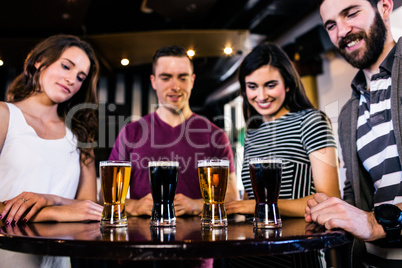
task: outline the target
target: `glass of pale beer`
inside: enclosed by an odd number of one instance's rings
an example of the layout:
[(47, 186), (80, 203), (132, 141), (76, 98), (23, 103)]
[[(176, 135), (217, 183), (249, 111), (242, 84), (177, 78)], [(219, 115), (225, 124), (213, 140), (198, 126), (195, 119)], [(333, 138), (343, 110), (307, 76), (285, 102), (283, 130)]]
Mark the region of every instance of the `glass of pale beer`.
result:
[(150, 187), (153, 199), (153, 206), (150, 224), (153, 226), (176, 226), (176, 219), (173, 200), (175, 196), (177, 184), (179, 168), (179, 162), (175, 161), (148, 161)]
[(101, 227), (124, 227), (128, 225), (125, 207), (125, 202), (130, 183), (131, 169), (131, 162), (127, 161), (100, 161), (100, 173), (102, 190), (104, 202), (104, 207), (101, 222)]
[(250, 159), (249, 163), (250, 177), (254, 194), (256, 201), (254, 220), (254, 228), (277, 228), (282, 227), (282, 223), (278, 208), (278, 200), (281, 186), (282, 174), (282, 160), (279, 158), (267, 157), (265, 158), (256, 158)]
[(198, 160), (198, 170), (201, 193), (204, 201), (201, 223), (202, 227), (223, 227), (227, 226), (227, 217), (224, 202), (227, 188), (229, 173), (229, 160)]

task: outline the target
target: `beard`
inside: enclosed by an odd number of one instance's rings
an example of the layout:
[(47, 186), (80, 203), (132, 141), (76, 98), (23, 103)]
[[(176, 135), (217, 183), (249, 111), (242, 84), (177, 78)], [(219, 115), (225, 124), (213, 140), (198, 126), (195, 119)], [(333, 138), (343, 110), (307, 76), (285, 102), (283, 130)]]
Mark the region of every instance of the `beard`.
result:
[[(350, 34), (343, 38), (339, 43), (338, 51), (345, 59), (349, 63), (353, 66), (359, 69), (367, 69), (377, 61), (383, 50), (386, 38), (387, 30), (383, 21), (377, 10), (376, 10), (375, 18), (373, 24), (371, 25), (367, 36), (367, 33), (363, 31), (357, 32), (359, 33)], [(364, 51), (362, 56), (359, 56), (360, 52), (359, 50), (354, 51), (350, 53), (345, 49), (348, 43), (355, 40), (359, 40), (363, 38), (366, 42), (366, 51)]]

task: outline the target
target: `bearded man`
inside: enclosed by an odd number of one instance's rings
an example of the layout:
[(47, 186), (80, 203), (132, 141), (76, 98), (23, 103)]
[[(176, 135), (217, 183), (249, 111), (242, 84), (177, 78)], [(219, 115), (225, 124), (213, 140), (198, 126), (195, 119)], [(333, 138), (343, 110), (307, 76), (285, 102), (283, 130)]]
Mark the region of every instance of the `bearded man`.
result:
[(390, 30), (390, 17), (393, 7), (393, 0), (322, 0), (320, 4), (320, 12), (322, 20), (332, 42), (342, 56), (353, 66), (360, 69), (352, 82), (352, 96), (342, 109), (339, 118), (339, 138), (346, 170), (346, 177), (343, 200), (328, 197), (323, 194), (316, 194), (313, 199), (309, 200), (305, 215), (306, 221), (319, 223), (329, 229), (341, 228), (349, 232), (356, 238), (352, 250), (352, 267), (402, 267), (402, 245), (400, 241), (402, 225), (402, 110), (400, 106), (402, 102), (402, 38), (396, 44)]

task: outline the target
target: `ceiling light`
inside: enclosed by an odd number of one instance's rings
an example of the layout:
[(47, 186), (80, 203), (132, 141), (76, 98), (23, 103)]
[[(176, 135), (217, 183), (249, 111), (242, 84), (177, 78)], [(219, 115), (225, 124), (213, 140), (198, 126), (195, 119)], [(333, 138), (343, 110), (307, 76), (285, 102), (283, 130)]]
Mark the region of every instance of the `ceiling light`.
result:
[(224, 48), (224, 52), (227, 56), (228, 55), (232, 54), (233, 51), (231, 47), (228, 47)]
[(121, 60), (121, 65), (126, 66), (129, 64), (129, 60), (125, 58)]
[(191, 58), (195, 55), (195, 51), (190, 49), (190, 50), (187, 51), (187, 55)]
[(0, 62), (0, 66), (3, 66), (4, 63), (1, 59)]
[(66, 20), (71, 18), (71, 15), (67, 13), (63, 13), (62, 15), (62, 19), (65, 19)]
[(300, 56), (299, 52), (295, 52), (294, 57), (294, 61), (299, 61), (300, 60)]

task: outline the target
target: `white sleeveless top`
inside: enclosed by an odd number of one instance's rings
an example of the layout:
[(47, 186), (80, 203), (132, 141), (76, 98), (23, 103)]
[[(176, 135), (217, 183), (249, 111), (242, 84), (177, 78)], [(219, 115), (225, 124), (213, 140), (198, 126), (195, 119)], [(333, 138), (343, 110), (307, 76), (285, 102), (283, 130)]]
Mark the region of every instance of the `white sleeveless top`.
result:
[[(77, 148), (77, 140), (69, 128), (66, 127), (66, 135), (63, 139), (49, 140), (40, 138), (32, 127), (28, 125), (22, 112), (18, 107), (13, 104), (7, 103), (10, 113), (8, 130), (4, 144), (0, 151), (0, 201), (11, 199), (24, 191), (47, 194), (53, 194), (67, 198), (74, 199), (76, 194), (80, 175), (80, 162), (79, 151)], [(0, 250), (0, 256), (1, 262), (4, 267), (49, 268), (57, 267), (60, 268), (67, 268), (71, 267), (70, 258), (66, 257), (42, 256), (9, 251), (5, 250)]]
[(66, 127), (66, 136), (61, 139), (49, 140), (40, 138), (32, 127), (28, 125), (22, 112), (18, 107), (13, 104), (7, 103), (10, 112), (10, 116), (8, 130), (3, 147), (0, 151), (0, 200), (7, 200), (16, 196), (24, 191), (46, 194), (52, 194), (67, 198), (74, 199), (76, 194), (80, 175), (80, 160), (79, 151), (77, 148), (77, 140), (69, 128)]

